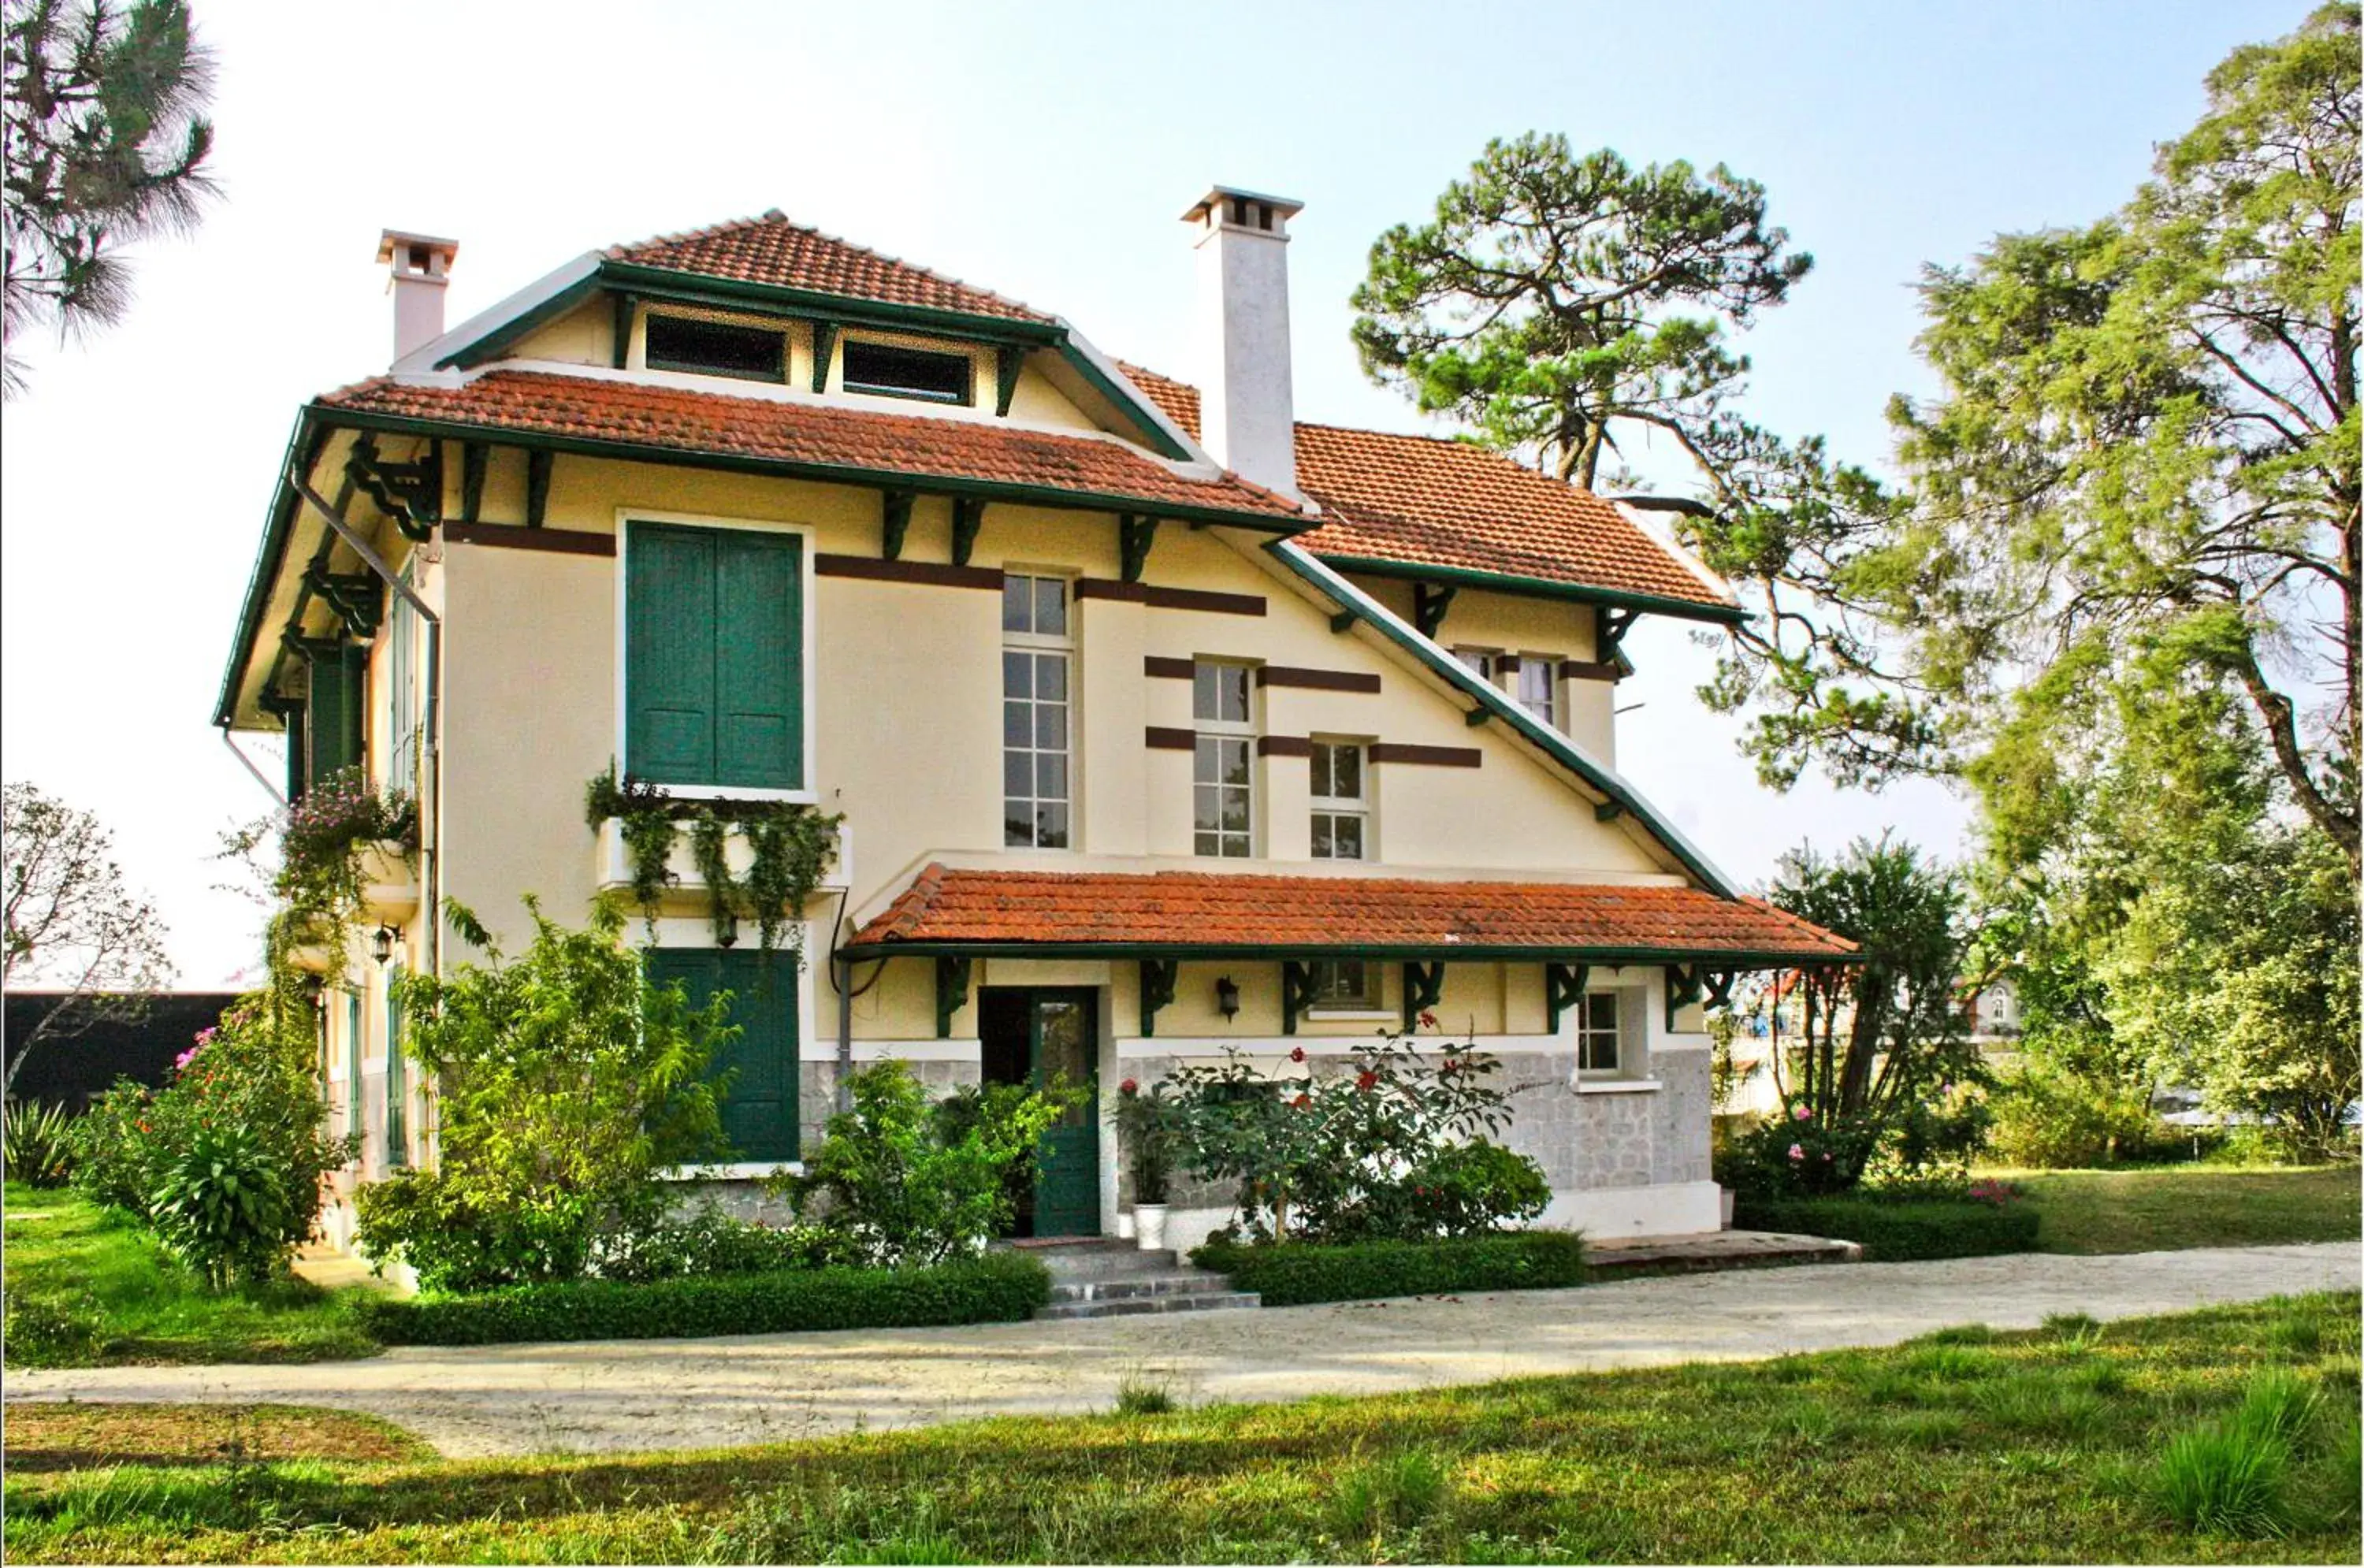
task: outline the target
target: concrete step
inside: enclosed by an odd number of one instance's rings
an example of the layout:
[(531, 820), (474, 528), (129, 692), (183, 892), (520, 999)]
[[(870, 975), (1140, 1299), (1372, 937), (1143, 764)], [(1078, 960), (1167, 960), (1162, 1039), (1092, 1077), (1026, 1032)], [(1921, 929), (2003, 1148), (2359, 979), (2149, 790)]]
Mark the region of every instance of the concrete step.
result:
[(1050, 1298), (1056, 1303), (1197, 1294), (1220, 1293), (1227, 1287), (1224, 1276), (1209, 1272), (1191, 1270), (1151, 1274), (1131, 1275), (1054, 1282)]
[(1113, 1244), (1105, 1248), (1046, 1250), (1031, 1253), (1044, 1264), (1054, 1283), (1187, 1272), (1189, 1265), (1183, 1263), (1172, 1249), (1146, 1252), (1128, 1244)]
[(1197, 1291), (1180, 1294), (1061, 1302), (1038, 1309), (1033, 1317), (1042, 1320), (1065, 1320), (1190, 1311), (1252, 1309), (1260, 1307), (1260, 1296), (1254, 1293), (1221, 1291)]

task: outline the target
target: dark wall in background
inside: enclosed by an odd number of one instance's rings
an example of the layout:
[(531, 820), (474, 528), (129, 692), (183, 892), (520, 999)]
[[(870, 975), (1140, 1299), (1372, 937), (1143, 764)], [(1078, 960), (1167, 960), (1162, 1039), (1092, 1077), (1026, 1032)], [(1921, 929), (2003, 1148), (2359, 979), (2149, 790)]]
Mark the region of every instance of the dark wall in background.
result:
[[(191, 1045), (196, 1033), (216, 1024), (237, 993), (170, 993), (151, 997), (143, 1015), (133, 1020), (100, 1023), (39, 1040), (11, 1089), (12, 1099), (64, 1105), (76, 1110), (123, 1076), (156, 1087), (165, 1083), (173, 1061)], [(64, 997), (61, 993), (28, 991), (9, 994), (5, 999), (6, 1059), (14, 1064), (20, 1043)]]

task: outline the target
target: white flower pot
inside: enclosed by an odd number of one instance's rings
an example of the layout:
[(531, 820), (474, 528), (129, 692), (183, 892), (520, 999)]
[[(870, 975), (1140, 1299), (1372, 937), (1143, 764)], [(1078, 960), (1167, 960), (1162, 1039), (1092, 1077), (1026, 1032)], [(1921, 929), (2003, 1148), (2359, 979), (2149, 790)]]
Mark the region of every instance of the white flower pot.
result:
[(1137, 1204), (1132, 1210), (1136, 1238), (1141, 1251), (1163, 1251), (1165, 1246), (1165, 1230), (1168, 1207), (1165, 1205), (1144, 1205)]
[(1721, 1223), (1723, 1229), (1733, 1229), (1736, 1195), (1734, 1189), (1720, 1187)]
[(1135, 1240), (1135, 1224), (1133, 1216), (1131, 1210), (1121, 1210), (1116, 1218), (1116, 1233), (1119, 1240)]

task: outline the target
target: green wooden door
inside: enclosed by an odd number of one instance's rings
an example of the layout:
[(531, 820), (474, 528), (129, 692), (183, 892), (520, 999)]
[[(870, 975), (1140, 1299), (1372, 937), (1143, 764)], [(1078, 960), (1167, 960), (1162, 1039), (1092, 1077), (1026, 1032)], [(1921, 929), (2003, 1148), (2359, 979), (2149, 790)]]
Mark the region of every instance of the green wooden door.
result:
[(1085, 1098), (1043, 1137), (1039, 1150), (1032, 1232), (1039, 1237), (1093, 1235), (1100, 1234), (1099, 1145), (1097, 1110), (1096, 1034), (1092, 992), (1045, 990), (1031, 994), (1029, 1005), (1030, 1078), (1039, 1087), (1058, 1079), (1085, 1090)]
[(650, 949), (645, 955), (646, 971), (653, 983), (681, 980), (692, 1008), (702, 1009), (719, 989), (731, 993), (726, 1022), (742, 1031), (734, 1041), (717, 1051), (711, 1068), (716, 1073), (736, 1070), (722, 1104), (721, 1118), (734, 1160), (754, 1162), (794, 1160), (798, 1149), (797, 1082), (799, 1050), (797, 962), (793, 953), (743, 949)]

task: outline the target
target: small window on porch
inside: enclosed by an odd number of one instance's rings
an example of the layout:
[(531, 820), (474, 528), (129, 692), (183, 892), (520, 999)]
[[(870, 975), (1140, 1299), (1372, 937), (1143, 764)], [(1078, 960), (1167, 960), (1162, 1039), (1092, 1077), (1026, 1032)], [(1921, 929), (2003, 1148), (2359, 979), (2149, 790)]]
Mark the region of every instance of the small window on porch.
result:
[(1582, 1073), (1615, 1073), (1622, 1070), (1620, 997), (1614, 993), (1589, 993), (1583, 996), (1578, 1027), (1578, 1068)]
[(1377, 971), (1365, 960), (1317, 961), (1310, 966), (1314, 1010), (1370, 1011), (1381, 1006)]

